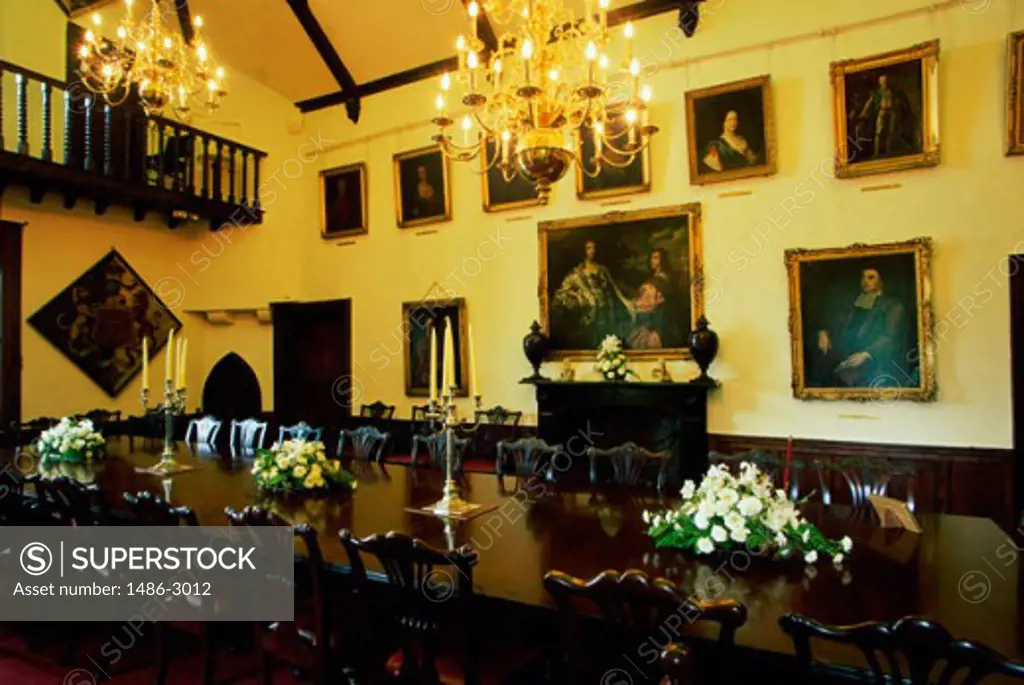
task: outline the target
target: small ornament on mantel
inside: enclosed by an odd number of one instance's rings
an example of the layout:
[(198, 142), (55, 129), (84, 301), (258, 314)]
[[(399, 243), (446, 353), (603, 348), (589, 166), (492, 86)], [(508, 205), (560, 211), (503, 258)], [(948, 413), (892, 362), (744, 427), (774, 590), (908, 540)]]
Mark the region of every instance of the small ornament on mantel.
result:
[(560, 381), (570, 382), (575, 380), (575, 372), (572, 360), (568, 358), (563, 360), (562, 369), (560, 375)]
[(667, 383), (673, 380), (668, 368), (666, 360), (662, 357), (658, 362), (658, 366), (652, 371), (652, 379), (657, 382), (662, 382)]
[(530, 327), (530, 332), (523, 338), (523, 347), (524, 353), (533, 368), (533, 375), (522, 380), (525, 382), (546, 380), (540, 373), (540, 367), (549, 349), (549, 341), (546, 335), (542, 331), (540, 324), (535, 320)]

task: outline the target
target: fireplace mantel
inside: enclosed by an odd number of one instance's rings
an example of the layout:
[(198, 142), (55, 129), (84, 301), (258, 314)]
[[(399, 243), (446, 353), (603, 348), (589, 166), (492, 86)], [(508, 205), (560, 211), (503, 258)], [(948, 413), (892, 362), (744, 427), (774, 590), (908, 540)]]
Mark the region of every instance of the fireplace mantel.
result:
[(707, 398), (709, 387), (702, 384), (666, 382), (618, 382), (606, 381), (584, 382), (539, 380), (523, 382), (535, 385), (538, 408), (538, 435), (549, 443), (562, 443), (573, 454), (567, 441), (574, 436), (591, 435), (595, 446), (608, 447), (631, 440), (644, 447), (656, 450), (673, 448), (676, 460), (675, 481), (690, 478), (697, 479), (706, 470), (708, 449), (707, 422)]

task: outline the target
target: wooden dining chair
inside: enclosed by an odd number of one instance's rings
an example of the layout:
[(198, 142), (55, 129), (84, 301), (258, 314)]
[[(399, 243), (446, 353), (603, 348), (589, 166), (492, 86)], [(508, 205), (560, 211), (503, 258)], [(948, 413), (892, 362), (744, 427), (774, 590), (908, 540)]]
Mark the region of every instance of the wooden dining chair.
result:
[(268, 425), (268, 421), (260, 421), (253, 418), (249, 418), (241, 421), (232, 419), (230, 426), (230, 445), (233, 451), (238, 448), (249, 451), (261, 449), (265, 441), (265, 435)]
[[(557, 605), (562, 621), (567, 662), (559, 666), (566, 673), (557, 682), (575, 685), (598, 682), (601, 677), (613, 671), (622, 654), (635, 652), (646, 644), (651, 654), (641, 654), (649, 669), (657, 660), (669, 682), (687, 682), (690, 663), (688, 649), (669, 651), (654, 647), (655, 641), (678, 643), (685, 642), (684, 629), (697, 623), (717, 626), (717, 637), (705, 663), (700, 664), (709, 675), (697, 681), (729, 682), (724, 672), (733, 654), (736, 632), (747, 620), (747, 606), (732, 600), (700, 601), (687, 596), (685, 592), (667, 579), (651, 577), (639, 570), (605, 571), (588, 580), (577, 578), (556, 569), (545, 574), (544, 585)], [(602, 621), (597, 630), (588, 629), (585, 617), (595, 615)], [(658, 674), (643, 674), (646, 682), (657, 682)]]
[(397, 647), (378, 664), (363, 664), (368, 682), (378, 682), (381, 677), (390, 677), (404, 683), (459, 685), (495, 685), (506, 682), (526, 664), (531, 663), (538, 653), (501, 640), (488, 640), (493, 651), (485, 651), (481, 631), (473, 618), (475, 607), (472, 571), (479, 557), (468, 545), (449, 552), (437, 549), (418, 539), (396, 532), (357, 539), (347, 530), (341, 530), (339, 538), (347, 556), (357, 585), (371, 591), (381, 583), (368, 577), (365, 556), (374, 557), (385, 573), (388, 591), (371, 619), (377, 622), (367, 628), (379, 636), (393, 635)]
[(34, 506), (37, 520), (44, 521), (52, 525), (83, 526), (107, 525), (110, 521), (108, 503), (102, 490), (95, 483), (85, 484), (65, 476), (47, 477), (39, 473), (26, 477), (25, 483), (32, 485), (36, 496)]
[(212, 416), (203, 416), (205, 417), (191, 419), (188, 423), (185, 435), (185, 443), (194, 442), (205, 445), (214, 446), (223, 422)]
[(281, 426), (279, 430), (279, 443), (289, 439), (305, 440), (322, 441), (323, 435), (323, 427), (313, 427), (304, 421), (300, 422), (291, 426)]
[(390, 433), (381, 431), (374, 427), (368, 425), (353, 429), (342, 429), (339, 433), (337, 452), (339, 458), (343, 456), (346, 441), (351, 444), (351, 452), (354, 459), (382, 463), (386, 447), (390, 441)]
[[(444, 469), (446, 462), (447, 439), (444, 431), (438, 431), (428, 435), (412, 435), (411, 452), (411, 465), (413, 469), (417, 468), (419, 451), (422, 446), (428, 451), (430, 465), (436, 468)], [(470, 444), (469, 438), (461, 438), (453, 436), (454, 458), (453, 470), (461, 473), (463, 463)]]
[[(307, 524), (300, 524), (293, 527), (294, 537), (304, 549), (306, 557), (303, 563), (296, 564), (295, 620), (291, 622), (255, 623), (255, 645), (260, 655), (262, 685), (272, 685), (276, 663), (283, 663), (306, 674), (309, 682), (320, 685), (338, 680), (341, 668), (335, 649), (337, 645), (332, 632), (328, 602), (327, 569), (315, 530)], [(291, 526), (288, 522), (273, 512), (259, 507), (247, 506), (241, 512), (228, 507), (225, 511), (231, 526)]]
[(379, 400), (369, 404), (361, 404), (359, 417), (385, 420), (389, 420), (393, 418), (396, 409), (396, 405), (389, 405)]
[(628, 442), (609, 449), (591, 447), (587, 449), (591, 485), (598, 485), (598, 459), (607, 460), (611, 465), (611, 479), (614, 484), (631, 487), (643, 485), (650, 481), (645, 479), (656, 466), (656, 487), (660, 493), (666, 482), (672, 454), (672, 450), (651, 451), (641, 447), (633, 442)]
[(564, 452), (564, 448), (562, 444), (550, 445), (540, 438), (523, 438), (515, 441), (498, 441), (496, 449), (495, 473), (500, 476), (507, 472), (510, 460), (512, 464), (512, 471), (516, 476), (523, 477), (529, 476), (543, 472), (545, 480), (553, 480), (553, 471), (552, 466), (555, 455)]
[(523, 415), (523, 411), (511, 411), (500, 405), (497, 405), (488, 409), (478, 409), (474, 411), (474, 419), (476, 423), (481, 424), (485, 423), (489, 424), (513, 426), (519, 426)]
[[(788, 494), (790, 499), (794, 501), (798, 500), (800, 496), (800, 482), (805, 466), (803, 461), (791, 460), (787, 466), (785, 458), (763, 450), (751, 450), (751, 451), (728, 455), (713, 451), (708, 454), (709, 465), (725, 465), (734, 473), (738, 473), (740, 464), (745, 463), (751, 463), (757, 466), (760, 471), (771, 478), (776, 488), (783, 489), (786, 485), (785, 481), (788, 475)], [(785, 473), (788, 466), (789, 474)]]
[(870, 622), (847, 626), (828, 625), (797, 614), (786, 614), (779, 621), (780, 627), (793, 641), (796, 656), (804, 683), (823, 682), (836, 669), (814, 659), (811, 646), (812, 639), (850, 646), (860, 652), (865, 664), (862, 681), (877, 683), (909, 683), (913, 685), (948, 685), (955, 683), (974, 685), (985, 682), (989, 676), (998, 675), (1024, 682), (1024, 663), (1014, 662), (987, 647), (975, 642), (955, 639), (942, 624), (920, 617), (906, 617), (892, 623)]
[[(199, 640), (201, 647), (202, 674), (201, 679), (202, 685), (213, 685), (216, 663), (217, 633), (216, 628), (219, 624), (203, 620), (202, 604), (195, 605), (196, 619), (191, 621), (155, 621), (155, 630), (157, 657), (156, 662), (156, 685), (166, 684), (169, 664), (168, 647), (170, 630), (191, 635)], [(133, 520), (137, 525), (175, 527), (181, 526), (194, 527), (199, 525), (197, 517), (192, 509), (185, 507), (176, 507), (147, 491), (142, 491), (135, 494), (125, 493), (124, 498), (132, 514)], [(203, 598), (194, 598), (200, 602)]]
[(833, 504), (834, 497), (829, 485), (828, 473), (836, 473), (847, 487), (849, 494), (849, 502), (844, 502), (859, 510), (868, 510), (870, 506), (870, 495), (889, 496), (891, 485), (897, 481), (902, 481), (905, 487), (907, 506), (911, 511), (915, 511), (915, 498), (917, 487), (917, 470), (913, 464), (881, 458), (856, 456), (827, 460), (815, 460), (813, 465), (817, 473), (824, 505)]

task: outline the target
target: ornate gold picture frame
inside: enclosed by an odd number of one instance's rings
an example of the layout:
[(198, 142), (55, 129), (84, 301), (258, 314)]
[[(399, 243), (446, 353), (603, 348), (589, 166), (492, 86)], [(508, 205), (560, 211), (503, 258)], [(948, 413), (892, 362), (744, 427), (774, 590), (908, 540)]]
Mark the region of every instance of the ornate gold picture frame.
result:
[(931, 239), (919, 238), (909, 241), (813, 250), (791, 249), (785, 252), (789, 283), (793, 395), (799, 399), (862, 400), (887, 405), (897, 400), (932, 401), (936, 396), (931, 275)]
[(541, 324), (550, 341), (549, 359), (579, 358), (592, 360), (603, 337), (614, 334), (623, 340), (627, 356), (639, 358), (689, 358), (688, 339), (703, 311), (703, 260), (701, 230), (702, 212), (700, 203), (687, 204), (544, 222), (539, 223), (539, 291)]
[(1024, 155), (1024, 31), (1012, 34), (1009, 38), (1008, 89), (1007, 101), (1008, 105), (1008, 115), (1007, 155)]
[(398, 227), (403, 228), (416, 227), (451, 220), (451, 194), (449, 174), (449, 161), (437, 144), (413, 150), (395, 154), (393, 158), (396, 216)]
[(777, 170), (777, 145), (771, 79), (769, 74), (752, 78), (687, 92), (686, 101), (690, 185), (702, 185), (753, 177), (774, 175)]
[(450, 298), (402, 303), (402, 326), (404, 333), (405, 390), (408, 397), (427, 397), (429, 392), (430, 338), (431, 329), (437, 330), (437, 389), (441, 393), (441, 381), (440, 376), (443, 364), (444, 321), (453, 321), (456, 397), (467, 397), (469, 392), (468, 323), (466, 302), (464, 298)]
[(325, 170), (320, 172), (320, 223), (321, 237), (328, 239), (364, 234), (368, 232), (368, 209), (367, 168), (365, 163), (361, 162)]
[(506, 181), (500, 167), (496, 163), (488, 169), (488, 163), (496, 158), (497, 152), (493, 142), (488, 140), (480, 156), (481, 160), (481, 184), (483, 208), (486, 212), (498, 212), (539, 206), (539, 195), (534, 185), (517, 173), (510, 181)]
[[(630, 163), (623, 166), (616, 166), (624, 161), (623, 156), (612, 150), (604, 149), (603, 156), (611, 159), (611, 164), (606, 159), (602, 164), (602, 172), (595, 177), (589, 177), (578, 162), (575, 166), (575, 183), (577, 198), (582, 199), (601, 199), (618, 196), (649, 192), (651, 187), (651, 174), (650, 147), (645, 147)], [(587, 168), (593, 170), (594, 143), (591, 128), (582, 127), (578, 138), (576, 151), (578, 160), (586, 160)], [(621, 147), (627, 133), (627, 125), (624, 116), (611, 119), (606, 125), (606, 136), (614, 141), (616, 146)]]
[(939, 95), (939, 66), (940, 42), (936, 40), (908, 48), (868, 57), (835, 62), (829, 65), (833, 97), (834, 140), (836, 153), (836, 177), (851, 178), (910, 169), (937, 166), (940, 162)]

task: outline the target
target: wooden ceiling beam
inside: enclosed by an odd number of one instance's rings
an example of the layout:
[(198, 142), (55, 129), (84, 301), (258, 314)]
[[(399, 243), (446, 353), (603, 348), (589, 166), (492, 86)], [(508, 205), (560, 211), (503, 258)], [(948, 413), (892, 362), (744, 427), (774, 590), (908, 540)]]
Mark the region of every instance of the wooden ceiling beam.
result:
[(188, 4), (188, 0), (174, 0), (182, 35), (187, 44), (191, 45), (194, 38), (194, 29), (190, 9)]
[(309, 5), (309, 0), (287, 0), (287, 2), (326, 66), (338, 84), (341, 90), (334, 95), (341, 100), (331, 104), (345, 103), (349, 117), (354, 123), (358, 122), (360, 110), (359, 91), (357, 84), (324, 31), (321, 25), (312, 12)]

